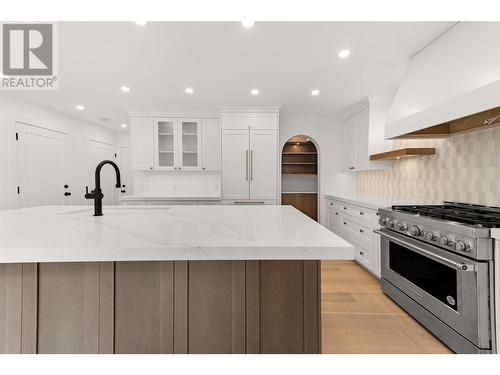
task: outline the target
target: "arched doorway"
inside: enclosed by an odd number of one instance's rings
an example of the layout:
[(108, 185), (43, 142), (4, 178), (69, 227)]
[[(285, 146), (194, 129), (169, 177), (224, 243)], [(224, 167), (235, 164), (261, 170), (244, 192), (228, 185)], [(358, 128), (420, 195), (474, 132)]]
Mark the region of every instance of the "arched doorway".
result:
[(292, 205), (314, 220), (318, 221), (318, 151), (314, 141), (309, 137), (305, 135), (296, 135), (287, 140), (282, 150), (282, 195), (281, 199), (282, 205)]

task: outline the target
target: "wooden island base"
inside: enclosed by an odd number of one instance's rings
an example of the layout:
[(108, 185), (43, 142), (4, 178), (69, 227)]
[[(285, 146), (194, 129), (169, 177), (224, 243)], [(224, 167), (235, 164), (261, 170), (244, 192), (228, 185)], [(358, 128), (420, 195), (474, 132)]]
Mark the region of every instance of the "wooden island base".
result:
[(0, 264), (0, 353), (319, 353), (321, 348), (320, 327), (320, 274), (319, 261), (187, 261)]

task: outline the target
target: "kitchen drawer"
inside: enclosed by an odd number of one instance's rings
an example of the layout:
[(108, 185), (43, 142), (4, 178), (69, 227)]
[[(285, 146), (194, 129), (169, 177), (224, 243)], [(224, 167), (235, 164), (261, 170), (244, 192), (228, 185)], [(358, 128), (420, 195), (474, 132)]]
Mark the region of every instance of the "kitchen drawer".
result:
[(348, 214), (361, 219), (368, 222), (376, 224), (378, 220), (377, 211), (358, 206), (343, 203), (339, 202), (340, 207), (341, 211)]
[(341, 214), (340, 220), (340, 224), (342, 229), (357, 244), (364, 247), (371, 247), (372, 243), (372, 230), (368, 226), (361, 224), (350, 216), (345, 214)]
[(371, 248), (367, 247), (360, 247), (356, 246), (354, 247), (355, 259), (364, 266), (371, 271), (373, 270), (373, 253)]

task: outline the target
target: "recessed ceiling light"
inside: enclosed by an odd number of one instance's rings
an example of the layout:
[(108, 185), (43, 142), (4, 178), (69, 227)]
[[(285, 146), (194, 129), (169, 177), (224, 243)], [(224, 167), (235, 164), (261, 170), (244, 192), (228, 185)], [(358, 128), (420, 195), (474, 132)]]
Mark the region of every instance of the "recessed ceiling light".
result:
[(185, 92), (188, 94), (192, 94), (194, 93), (194, 89), (190, 87), (186, 87), (188, 88), (185, 88)]
[(122, 128), (126, 128), (128, 126), (126, 124), (122, 123), (121, 126)]
[(123, 86), (120, 88), (122, 92), (128, 93), (130, 92), (130, 88), (126, 86)]
[(252, 96), (253, 94), (254, 96), (259, 94), (259, 90), (257, 89), (252, 89), (251, 92)]
[(338, 57), (341, 58), (347, 58), (351, 53), (352, 52), (348, 49), (344, 49), (340, 51), (339, 50)]
[(135, 21), (136, 24), (141, 26), (145, 26), (147, 23), (147, 21)]
[(241, 22), (242, 26), (246, 28), (250, 28), (254, 26), (255, 22), (254, 21), (246, 20)]
[(74, 107), (78, 110), (83, 110), (86, 108), (82, 105), (77, 105)]
[(320, 92), (319, 90), (315, 89), (311, 91), (311, 95), (314, 96), (318, 96)]

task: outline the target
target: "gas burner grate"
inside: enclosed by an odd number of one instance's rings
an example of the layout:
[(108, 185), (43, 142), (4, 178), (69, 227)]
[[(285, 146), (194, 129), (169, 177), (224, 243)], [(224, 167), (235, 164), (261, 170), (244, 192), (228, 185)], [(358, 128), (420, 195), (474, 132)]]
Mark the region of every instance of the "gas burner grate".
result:
[(456, 222), (480, 227), (493, 228), (500, 227), (500, 208), (476, 205), (457, 203), (446, 202), (442, 205), (397, 205), (392, 207), (393, 210), (406, 213)]

